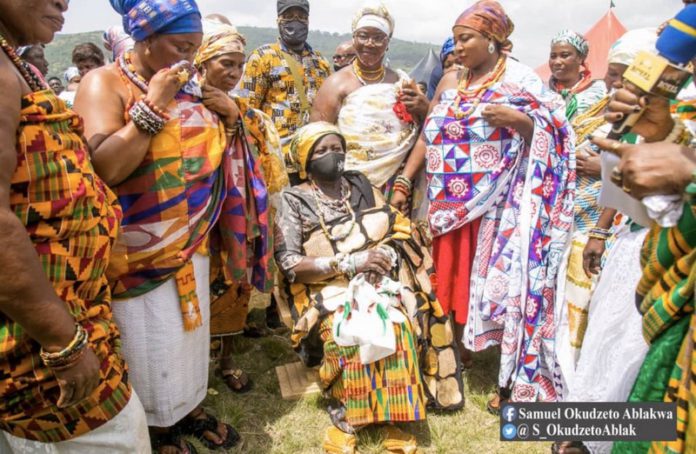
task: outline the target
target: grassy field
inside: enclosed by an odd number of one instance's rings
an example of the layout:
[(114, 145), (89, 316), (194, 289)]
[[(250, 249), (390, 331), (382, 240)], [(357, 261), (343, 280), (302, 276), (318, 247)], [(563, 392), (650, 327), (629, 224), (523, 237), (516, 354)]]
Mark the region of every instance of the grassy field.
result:
[[(224, 383), (211, 372), (210, 389), (206, 404), (217, 416), (223, 418), (239, 430), (243, 439), (242, 443), (229, 452), (236, 453), (322, 453), (321, 446), (325, 430), (331, 424), (324, 408), (325, 403), (318, 394), (296, 401), (286, 401), (281, 399), (275, 367), (290, 362), (298, 361), (286, 337), (276, 335), (259, 339), (246, 339), (241, 337), (235, 358), (237, 365), (249, 373), (256, 385), (248, 394), (239, 395), (228, 391)], [(402, 426), (402, 428), (415, 431), (422, 453), (470, 453), (475, 454), (502, 453), (549, 453), (549, 443), (504, 443), (499, 441), (499, 419), (487, 413), (485, 406), (489, 395), (495, 387), (497, 371), (497, 353), (492, 350), (476, 355), (474, 368), (465, 375), (467, 399), (465, 409), (455, 414), (429, 414), (426, 423)], [(358, 438), (358, 452), (365, 454), (383, 453), (381, 431), (377, 428), (360, 432)], [(262, 311), (252, 311), (251, 318), (257, 320), (264, 318)], [(197, 445), (200, 452), (208, 452)]]

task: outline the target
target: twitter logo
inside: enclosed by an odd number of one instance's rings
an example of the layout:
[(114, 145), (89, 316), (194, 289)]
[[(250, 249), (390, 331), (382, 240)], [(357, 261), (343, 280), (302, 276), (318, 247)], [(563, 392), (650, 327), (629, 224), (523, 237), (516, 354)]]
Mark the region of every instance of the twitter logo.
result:
[(512, 440), (516, 437), (517, 433), (517, 431), (516, 427), (512, 424), (507, 424), (503, 426), (502, 431), (502, 435), (504, 439), (508, 440)]

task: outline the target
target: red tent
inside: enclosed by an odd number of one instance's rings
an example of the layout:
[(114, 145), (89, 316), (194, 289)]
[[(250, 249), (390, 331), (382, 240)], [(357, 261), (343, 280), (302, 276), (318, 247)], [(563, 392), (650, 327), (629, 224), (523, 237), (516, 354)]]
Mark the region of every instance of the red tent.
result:
[[(589, 55), (586, 62), (596, 80), (604, 77), (608, 66), (607, 61), (609, 49), (627, 30), (615, 15), (611, 9), (583, 36), (588, 40), (590, 47)], [(547, 61), (536, 69), (536, 71), (544, 81), (548, 81), (551, 76)]]

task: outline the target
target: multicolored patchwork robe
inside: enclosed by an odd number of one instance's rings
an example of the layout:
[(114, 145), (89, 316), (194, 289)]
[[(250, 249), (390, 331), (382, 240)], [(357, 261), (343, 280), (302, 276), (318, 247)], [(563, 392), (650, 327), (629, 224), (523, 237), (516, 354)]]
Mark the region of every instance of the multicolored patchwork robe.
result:
[[(468, 319), (464, 337), (465, 347), (478, 351), (500, 343), (501, 347), (500, 387), (512, 387), (512, 398), (516, 401), (555, 401), (557, 397), (555, 378), (557, 374), (554, 340), (554, 304), (556, 277), (572, 224), (575, 182), (574, 135), (563, 113), (563, 104), (557, 96), (549, 93), (531, 94), (518, 84), (504, 81), (489, 88), (479, 99), (461, 99), (457, 106), (456, 90), (446, 91), (426, 121), (424, 131), (427, 144), (427, 167), (430, 205), (429, 222), (434, 237), (443, 235), (477, 219), (482, 218), (472, 272)], [(490, 127), (482, 117), (482, 109), (489, 104), (510, 106), (530, 116), (534, 122), (532, 142), (528, 145), (516, 130)]]
[[(272, 257), (273, 248), (272, 237), (272, 223), (279, 200), (281, 190), (289, 184), (278, 134), (270, 118), (259, 110), (250, 108), (244, 100), (234, 97), (240, 111), (240, 125), (236, 132), (239, 138), (246, 141), (248, 151), (238, 154), (232, 159), (236, 179), (237, 191), (244, 196), (245, 204), (237, 205), (243, 209), (243, 216), (236, 216), (237, 221), (246, 220), (246, 236), (234, 236), (237, 247), (233, 252), (236, 256), (234, 270), (234, 275), (230, 276), (222, 269), (218, 254), (214, 254), (211, 263), (211, 336), (222, 336), (240, 333), (245, 326), (252, 289), (246, 275), (246, 269), (260, 263), (267, 263), (268, 272), (271, 276), (275, 276), (275, 267)], [(255, 197), (246, 197), (254, 185), (265, 184), (270, 204), (267, 228), (260, 225), (256, 216)], [(268, 279), (264, 290), (270, 290), (274, 282)], [(242, 226), (240, 221), (236, 227), (241, 230)], [(257, 258), (263, 254), (271, 256)], [(245, 147), (236, 147), (239, 151)]]
[[(137, 169), (115, 188), (124, 212), (123, 224), (108, 273), (115, 297), (125, 299), (144, 294), (172, 278), (176, 278), (185, 328), (191, 331), (202, 324), (190, 257), (202, 249), (211, 233), (210, 249), (219, 254), (226, 279), (237, 281), (250, 280), (251, 284), (262, 291), (267, 291), (272, 284), (269, 267), (271, 255), (268, 227), (268, 195), (258, 161), (252, 154), (244, 133), (233, 134), (227, 144), (225, 131), (216, 114), (204, 107), (199, 97), (180, 91), (168, 108), (170, 119), (163, 131), (152, 139), (148, 153)], [(249, 259), (248, 242), (253, 242), (254, 257)], [(248, 268), (252, 269), (252, 276), (247, 276)], [(247, 222), (248, 216), (256, 222)]]
[(128, 403), (131, 391), (127, 379), (127, 367), (120, 355), (120, 336), (111, 314), (111, 297), (105, 273), (121, 214), (114, 195), (94, 172), (87, 149), (82, 140), (82, 121), (50, 90), (28, 94), (22, 100), (20, 124), (17, 136), (17, 166), (12, 177), (9, 196), (11, 208), (26, 228), (47, 278), (70, 312), (89, 334), (90, 346), (100, 362), (99, 384), (90, 396), (78, 404), (67, 408), (56, 407), (60, 391), (54, 373), (44, 365), (39, 356), (40, 345), (28, 336), (22, 326), (0, 312), (0, 428), (17, 437), (51, 443), (72, 439), (96, 429), (117, 415)]

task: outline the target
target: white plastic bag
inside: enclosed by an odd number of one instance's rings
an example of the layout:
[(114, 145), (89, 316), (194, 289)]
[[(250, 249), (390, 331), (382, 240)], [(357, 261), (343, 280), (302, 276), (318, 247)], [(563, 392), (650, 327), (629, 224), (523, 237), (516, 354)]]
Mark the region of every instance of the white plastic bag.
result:
[(377, 288), (367, 282), (363, 274), (359, 274), (352, 279), (346, 292), (344, 305), (337, 308), (334, 314), (332, 331), (334, 339), (337, 345), (346, 347), (360, 345), (360, 356), (362, 364), (368, 364), (387, 357), (396, 352), (396, 342), (393, 323), (402, 323), (407, 320), (403, 313), (397, 309), (399, 305), (400, 284), (384, 276)]

